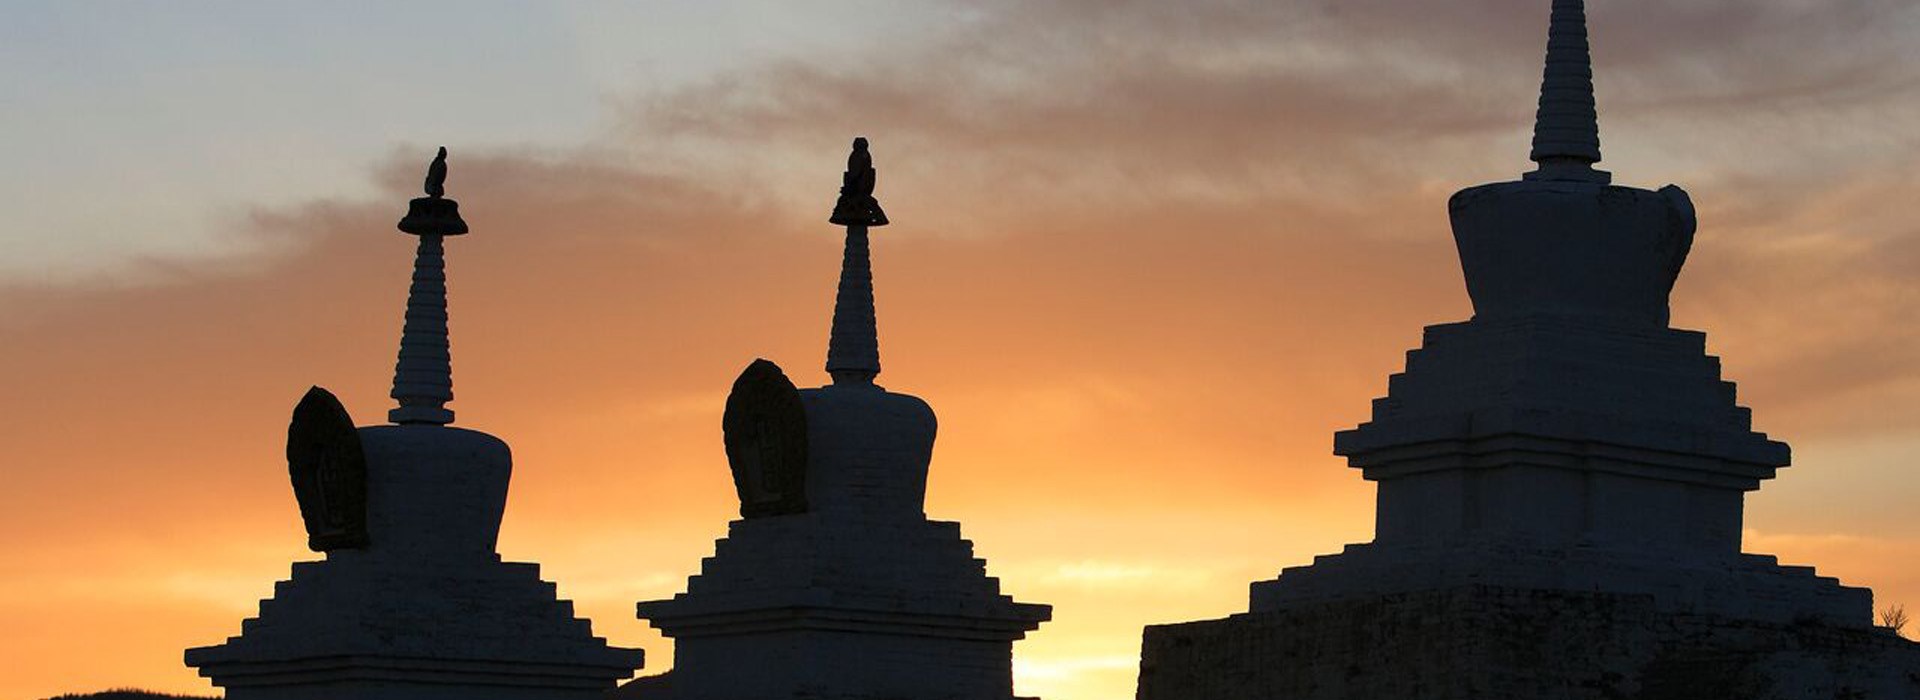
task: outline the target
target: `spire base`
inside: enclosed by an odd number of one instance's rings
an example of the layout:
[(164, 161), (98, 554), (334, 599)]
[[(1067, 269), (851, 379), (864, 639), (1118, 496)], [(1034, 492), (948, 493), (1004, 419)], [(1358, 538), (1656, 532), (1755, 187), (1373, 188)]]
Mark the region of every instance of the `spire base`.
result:
[(875, 383), (877, 372), (866, 370), (829, 370), (833, 386), (857, 386), (878, 387)]
[(1526, 181), (1571, 181), (1607, 184), (1612, 183), (1612, 176), (1610, 172), (1594, 168), (1592, 162), (1575, 159), (1542, 159), (1537, 170), (1523, 174), (1522, 178)]
[(388, 422), (398, 425), (423, 424), (442, 426), (448, 425), (454, 422), (455, 415), (453, 411), (445, 408), (428, 406), (403, 406), (388, 410)]

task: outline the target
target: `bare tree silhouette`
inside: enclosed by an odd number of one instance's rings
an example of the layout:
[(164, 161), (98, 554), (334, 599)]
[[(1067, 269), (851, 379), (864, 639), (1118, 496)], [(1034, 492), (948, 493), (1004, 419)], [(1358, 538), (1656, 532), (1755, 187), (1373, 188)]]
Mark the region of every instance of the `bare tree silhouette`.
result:
[(1879, 611), (1878, 616), (1878, 622), (1879, 626), (1892, 632), (1905, 639), (1903, 629), (1910, 619), (1902, 604), (1893, 604)]

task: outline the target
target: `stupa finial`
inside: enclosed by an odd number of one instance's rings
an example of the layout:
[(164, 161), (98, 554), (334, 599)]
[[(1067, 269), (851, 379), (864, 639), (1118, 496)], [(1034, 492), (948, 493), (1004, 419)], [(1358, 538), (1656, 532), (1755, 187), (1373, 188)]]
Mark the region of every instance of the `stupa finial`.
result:
[(831, 330), (826, 368), (836, 384), (872, 384), (880, 370), (868, 231), (870, 227), (884, 226), (889, 222), (873, 195), (876, 171), (872, 167), (866, 138), (854, 139), (840, 195), (830, 222), (846, 226), (846, 241)]
[(1584, 0), (1553, 0), (1546, 60), (1530, 159), (1539, 164), (1539, 169), (1526, 175), (1527, 179), (1572, 180), (1610, 182), (1610, 174), (1592, 167), (1601, 160), (1592, 64), (1589, 44)]
[(839, 198), (830, 219), (830, 223), (846, 226), (878, 227), (888, 225), (888, 219), (874, 195), (876, 175), (868, 148), (868, 140), (864, 137), (856, 137), (853, 142)]
[(454, 412), (444, 406), (453, 399), (450, 358), (444, 253), (444, 237), (468, 233), (454, 200), (444, 198), (447, 150), (442, 146), (429, 168), (425, 186), (428, 197), (412, 199), (407, 216), (398, 225), (399, 230), (417, 236), (419, 240), (391, 396), (399, 405), (389, 412), (389, 420), (398, 424), (446, 425), (453, 422)]
[(447, 149), (441, 145), (434, 160), (430, 163), (424, 186), (425, 193), (432, 198), (443, 198), (445, 193), (444, 185), (447, 173), (446, 161)]

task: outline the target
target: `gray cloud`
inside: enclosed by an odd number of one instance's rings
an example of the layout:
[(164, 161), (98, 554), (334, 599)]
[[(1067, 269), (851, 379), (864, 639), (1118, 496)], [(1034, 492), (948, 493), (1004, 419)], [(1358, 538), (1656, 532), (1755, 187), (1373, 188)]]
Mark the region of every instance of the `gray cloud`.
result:
[[(1444, 239), (1443, 198), (1453, 188), (1523, 171), (1548, 4), (1486, 0), (1440, 3), (1375, 0), (1192, 3), (986, 0), (949, 7), (954, 19), (942, 34), (875, 38), (868, 50), (819, 62), (792, 60), (629, 101), (630, 129), (645, 142), (687, 144), (785, 163), (831, 159), (847, 133), (874, 134), (888, 191), (943, 232), (967, 235), (1043, 235), (1168, 219), (1168, 235), (1203, 235), (1224, 226), (1282, 238)], [(1896, 427), (1917, 417), (1909, 410), (1830, 411), (1829, 398), (1877, 387), (1914, 391), (1916, 262), (1920, 257), (1920, 218), (1905, 205), (1920, 196), (1920, 136), (1903, 126), (1920, 120), (1920, 6), (1898, 1), (1706, 0), (1683, 3), (1636, 1), (1590, 3), (1608, 161), (1626, 183), (1682, 181), (1704, 205), (1703, 241), (1677, 297), (1681, 320), (1707, 325), (1764, 410), (1792, 426), (1837, 430), (1841, 414), (1861, 425)]]

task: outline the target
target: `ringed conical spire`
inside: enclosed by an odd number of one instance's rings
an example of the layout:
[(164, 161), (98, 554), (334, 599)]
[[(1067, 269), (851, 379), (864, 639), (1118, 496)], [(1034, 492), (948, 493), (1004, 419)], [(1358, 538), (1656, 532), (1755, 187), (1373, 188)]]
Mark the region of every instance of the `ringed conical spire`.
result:
[(1607, 182), (1611, 176), (1591, 167), (1601, 159), (1592, 63), (1588, 35), (1584, 0), (1553, 0), (1543, 80), (1536, 118), (1531, 159), (1541, 167), (1527, 179), (1562, 179)]
[(411, 200), (408, 214), (397, 227), (419, 239), (391, 396), (399, 405), (389, 412), (389, 420), (397, 424), (452, 424), (455, 414), (444, 406), (453, 399), (450, 361), (444, 247), (444, 237), (465, 234), (468, 230), (453, 200), (444, 198), (447, 150), (442, 146), (429, 168), (424, 187), (428, 196)]
[(875, 175), (866, 141), (863, 136), (854, 140), (840, 196), (830, 222), (846, 226), (846, 240), (831, 330), (826, 368), (836, 384), (872, 384), (880, 370), (868, 231), (870, 227), (887, 225), (888, 221), (873, 194)]

